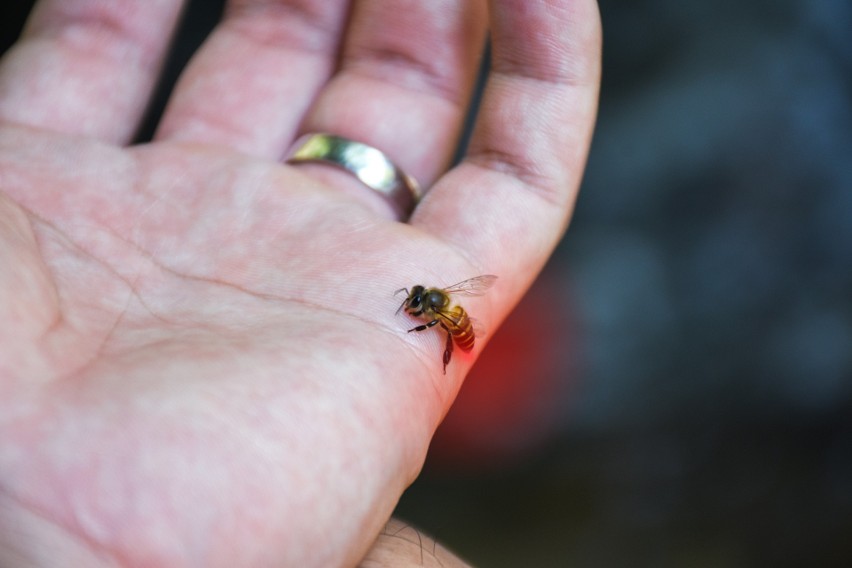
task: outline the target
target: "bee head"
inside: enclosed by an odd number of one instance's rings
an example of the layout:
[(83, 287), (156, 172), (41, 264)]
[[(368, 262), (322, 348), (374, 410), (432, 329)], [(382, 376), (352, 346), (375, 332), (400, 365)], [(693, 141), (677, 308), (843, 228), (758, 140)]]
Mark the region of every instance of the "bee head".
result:
[(410, 292), (405, 288), (398, 290), (397, 293), (404, 291), (407, 295), (398, 309), (396, 313), (399, 313), (404, 307), (407, 313), (414, 313), (420, 311), (422, 307), (424, 287), (420, 285), (415, 285)]
[(421, 307), (423, 303), (423, 299), (424, 287), (419, 285), (413, 287), (407, 299), (407, 309), (410, 311), (415, 311)]
[(406, 297), (400, 305), (396, 312), (397, 315), (403, 308), (410, 313), (418, 310), (422, 303), (424, 288), (420, 284), (412, 288), (410, 292), (407, 288), (402, 288), (396, 291), (395, 295), (405, 291)]

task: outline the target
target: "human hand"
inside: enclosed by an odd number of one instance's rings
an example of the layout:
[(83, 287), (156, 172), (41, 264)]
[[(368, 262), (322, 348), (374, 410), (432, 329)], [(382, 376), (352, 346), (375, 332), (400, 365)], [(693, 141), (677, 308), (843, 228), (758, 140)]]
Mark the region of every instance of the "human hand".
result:
[[(41, 0), (20, 41), (4, 58), (0, 67), (0, 555), (3, 565), (65, 562), (69, 565), (350, 566), (363, 557), (422, 464), (431, 437), (475, 357), (456, 355), (443, 375), (441, 333), (407, 334), (413, 321), (396, 313), (394, 290), (417, 283), (443, 285), (488, 272), (501, 276), (489, 294), (464, 304), (491, 331), (530, 285), (564, 229), (579, 185), (594, 122), (599, 78), (599, 26), (596, 4), (590, 0), (469, 2), (358, 1), (349, 13), (345, 2), (232, 0), (225, 18), (182, 75), (151, 144), (129, 145), (143, 115), (180, 8), (178, 1)], [(329, 131), (379, 147), (430, 190), (407, 223), (397, 221), (384, 201), (345, 173), (320, 165), (286, 166), (280, 162), (290, 142), (305, 131)], [(462, 164), (445, 173), (460, 130), (484, 43), (486, 20), (492, 32), (493, 68), (470, 146)]]

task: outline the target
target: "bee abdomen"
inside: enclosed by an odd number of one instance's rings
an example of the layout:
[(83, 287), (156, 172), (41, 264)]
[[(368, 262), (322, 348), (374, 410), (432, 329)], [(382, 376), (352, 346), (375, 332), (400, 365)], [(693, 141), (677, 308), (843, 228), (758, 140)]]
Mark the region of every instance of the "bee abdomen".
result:
[(454, 340), (459, 349), (466, 352), (472, 350), (475, 344), (475, 335), (472, 323), (466, 312), (461, 307), (457, 308), (458, 313), (457, 324), (451, 331)]

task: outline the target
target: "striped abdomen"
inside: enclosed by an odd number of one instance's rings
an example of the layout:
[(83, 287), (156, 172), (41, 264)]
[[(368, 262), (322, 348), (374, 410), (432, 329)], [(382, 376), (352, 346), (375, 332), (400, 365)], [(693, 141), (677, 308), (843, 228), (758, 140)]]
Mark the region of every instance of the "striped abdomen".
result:
[(445, 327), (452, 336), (455, 343), (462, 351), (468, 352), (472, 350), (475, 344), (475, 336), (473, 324), (465, 310), (460, 306), (455, 306), (453, 309), (445, 313), (449, 322)]

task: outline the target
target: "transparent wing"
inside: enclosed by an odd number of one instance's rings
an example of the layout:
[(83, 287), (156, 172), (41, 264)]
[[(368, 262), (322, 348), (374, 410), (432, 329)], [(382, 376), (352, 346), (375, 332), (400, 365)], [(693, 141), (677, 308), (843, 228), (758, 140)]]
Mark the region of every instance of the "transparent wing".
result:
[(495, 275), (483, 275), (471, 278), (445, 288), (444, 291), (450, 294), (456, 294), (472, 296), (476, 296), (484, 294), (494, 283), (497, 278)]
[(487, 336), (486, 331), (483, 325), (480, 321), (475, 318), (469, 317), (471, 322), (475, 337), (479, 340)]

